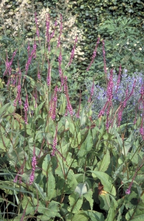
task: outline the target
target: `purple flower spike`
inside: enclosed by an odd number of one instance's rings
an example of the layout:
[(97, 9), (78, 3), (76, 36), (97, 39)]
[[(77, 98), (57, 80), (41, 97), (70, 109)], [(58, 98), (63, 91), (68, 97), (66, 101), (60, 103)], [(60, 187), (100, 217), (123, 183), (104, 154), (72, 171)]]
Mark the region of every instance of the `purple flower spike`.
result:
[(74, 57), (74, 54), (76, 46), (77, 40), (77, 35), (76, 37), (73, 49), (72, 49), (69, 63), (68, 64), (69, 67), (70, 65), (71, 64)]
[(85, 70), (88, 71), (89, 71), (90, 68), (93, 63), (96, 56), (97, 50), (98, 45), (100, 41), (100, 38), (98, 38), (95, 48), (93, 54), (92, 59), (87, 69)]

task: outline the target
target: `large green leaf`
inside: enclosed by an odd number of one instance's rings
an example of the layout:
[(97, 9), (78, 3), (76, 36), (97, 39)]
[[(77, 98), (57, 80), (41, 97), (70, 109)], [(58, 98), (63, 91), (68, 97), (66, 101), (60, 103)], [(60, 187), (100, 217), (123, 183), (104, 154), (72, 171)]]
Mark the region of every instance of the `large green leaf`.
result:
[(0, 108), (0, 117), (1, 119), (2, 115), (7, 113), (7, 110), (10, 105), (8, 102), (7, 104), (6, 104)]
[(91, 210), (93, 209), (93, 204), (94, 202), (93, 197), (93, 193), (92, 189), (89, 189), (87, 193), (85, 195), (84, 193), (84, 198), (89, 202)]
[(56, 196), (56, 193), (55, 184), (56, 186), (55, 181), (55, 177), (53, 175), (52, 170), (49, 170), (48, 173), (48, 179), (46, 184), (47, 188), (47, 192), (46, 190), (47, 194), (48, 197), (47, 198), (49, 201)]
[(106, 172), (105, 171), (107, 170), (110, 163), (110, 154), (108, 149), (104, 155), (103, 159), (98, 163), (98, 171)]
[(93, 146), (93, 140), (92, 135), (90, 130), (89, 130), (85, 140), (84, 141), (81, 145), (80, 149), (78, 153), (78, 156), (81, 157), (82, 157), (88, 154), (91, 150)]

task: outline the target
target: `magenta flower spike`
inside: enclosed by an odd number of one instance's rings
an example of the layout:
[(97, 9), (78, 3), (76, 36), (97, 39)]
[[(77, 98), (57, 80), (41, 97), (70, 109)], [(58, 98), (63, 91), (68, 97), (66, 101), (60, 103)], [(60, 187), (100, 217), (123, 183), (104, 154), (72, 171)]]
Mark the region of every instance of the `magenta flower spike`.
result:
[(72, 117), (73, 115), (73, 111), (69, 98), (68, 89), (67, 82), (67, 78), (65, 75), (64, 80), (64, 91), (66, 96), (67, 102), (67, 109), (69, 112)]
[(126, 97), (124, 101), (123, 102), (124, 109), (125, 107), (127, 102), (132, 95), (134, 91), (134, 89), (136, 85), (136, 78), (134, 81), (132, 90), (130, 94), (129, 95), (128, 97), (126, 93)]
[(57, 19), (55, 22), (55, 26), (53, 31), (50, 36), (50, 41), (54, 36), (57, 24)]
[(5, 63), (6, 69), (3, 75), (4, 77), (8, 72), (10, 76), (11, 74), (11, 70), (12, 70), (11, 66), (14, 58), (16, 54), (17, 50), (13, 52), (12, 58), (10, 62), (8, 60), (8, 56), (6, 53), (6, 62)]
[(76, 35), (75, 42), (73, 48), (71, 52), (70, 61), (68, 62), (68, 66), (70, 66), (70, 64), (71, 64), (74, 57), (74, 54), (76, 46), (77, 41), (78, 41), (77, 37)]
[(89, 71), (90, 68), (93, 63), (96, 56), (97, 50), (98, 45), (100, 41), (100, 37), (98, 37), (98, 39), (93, 53), (92, 59), (87, 69), (85, 70), (88, 71)]

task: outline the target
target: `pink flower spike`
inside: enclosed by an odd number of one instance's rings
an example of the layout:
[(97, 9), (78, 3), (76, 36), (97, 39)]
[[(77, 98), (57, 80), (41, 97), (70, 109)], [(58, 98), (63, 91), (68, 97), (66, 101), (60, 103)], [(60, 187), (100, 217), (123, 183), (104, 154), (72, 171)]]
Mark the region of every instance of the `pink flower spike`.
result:
[(87, 69), (85, 70), (88, 71), (89, 71), (90, 68), (93, 63), (96, 56), (97, 50), (98, 45), (100, 41), (100, 37), (98, 37), (98, 39), (93, 53), (92, 59)]
[(76, 46), (77, 40), (77, 35), (76, 37), (73, 49), (72, 49), (69, 63), (68, 64), (69, 67), (70, 65), (71, 64), (74, 57), (74, 54)]

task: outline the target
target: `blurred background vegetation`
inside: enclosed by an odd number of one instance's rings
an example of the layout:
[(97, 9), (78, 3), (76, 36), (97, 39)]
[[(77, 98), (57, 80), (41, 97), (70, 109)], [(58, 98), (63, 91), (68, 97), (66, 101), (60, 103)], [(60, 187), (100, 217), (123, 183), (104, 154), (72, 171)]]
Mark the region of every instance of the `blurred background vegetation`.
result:
[[(45, 14), (49, 13), (51, 17), (51, 21), (54, 22), (57, 18), (59, 21), (59, 15), (62, 14), (63, 18), (63, 36), (62, 34), (63, 47), (65, 51), (63, 56), (67, 59), (67, 52), (70, 52), (73, 46), (76, 35), (79, 35), (75, 59), (72, 64), (65, 72), (65, 74), (72, 78), (78, 88), (85, 87), (84, 81), (89, 77), (89, 80), (93, 80), (104, 83), (103, 57), (102, 52), (102, 44), (99, 45), (96, 59), (91, 68), (87, 73), (86, 70), (90, 62), (96, 43), (98, 36), (105, 41), (106, 59), (108, 70), (113, 67), (117, 71), (121, 63), (123, 69), (124, 68), (128, 69), (128, 73), (131, 74), (136, 71), (143, 71), (144, 67), (144, 38), (143, 34), (144, 30), (144, 3), (139, 0), (79, 0), (75, 1), (71, 0), (40, 0), (42, 1), (34, 0), (2, 0), (0, 4), (0, 51), (1, 49), (0, 58), (2, 64), (5, 59), (5, 53), (2, 53), (6, 50), (11, 54), (19, 45), (19, 57), (24, 58), (25, 54), (21, 48), (24, 47), (26, 40), (34, 39), (36, 31), (34, 16), (34, 13), (37, 12), (39, 27), (41, 32), (41, 36), (44, 40), (45, 18)], [(4, 69), (4, 65), (0, 65), (0, 77)]]

